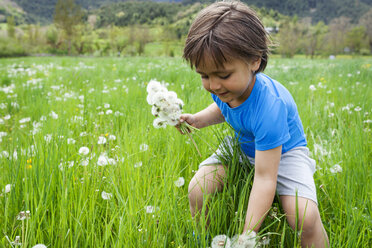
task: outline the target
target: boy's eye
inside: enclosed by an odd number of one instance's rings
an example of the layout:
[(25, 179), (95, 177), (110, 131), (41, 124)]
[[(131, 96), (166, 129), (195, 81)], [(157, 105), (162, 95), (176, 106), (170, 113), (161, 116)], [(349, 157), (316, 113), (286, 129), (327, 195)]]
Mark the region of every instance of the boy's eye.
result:
[(201, 78), (204, 79), (208, 79), (208, 76), (204, 75), (201, 75)]
[(220, 76), (221, 79), (228, 79), (229, 78), (231, 74), (229, 74), (225, 76)]

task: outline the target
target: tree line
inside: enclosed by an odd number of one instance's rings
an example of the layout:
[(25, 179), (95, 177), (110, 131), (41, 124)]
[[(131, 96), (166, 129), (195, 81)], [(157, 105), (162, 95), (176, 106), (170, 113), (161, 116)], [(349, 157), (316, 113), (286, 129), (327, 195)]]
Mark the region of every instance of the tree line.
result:
[[(50, 54), (88, 55), (107, 56), (142, 55), (146, 53), (146, 46), (150, 43), (158, 45), (155, 55), (163, 55), (174, 56), (181, 48), (189, 27), (194, 17), (205, 5), (197, 3), (187, 6), (175, 3), (135, 2), (127, 2), (107, 5), (88, 15), (74, 0), (57, 0), (53, 17), (53, 24), (42, 26), (35, 24), (27, 24), (17, 25), (13, 16), (8, 17), (6, 26), (0, 31), (0, 57), (45, 53)], [(343, 54), (356, 54), (369, 55), (372, 51), (372, 9), (359, 18), (356, 24), (351, 18), (343, 16), (332, 19), (327, 25), (321, 21), (314, 23), (310, 17), (305, 18), (284, 16), (278, 12), (264, 8), (257, 8), (256, 10), (271, 34), (273, 40), (278, 45), (273, 52), (286, 57), (292, 57), (296, 54), (304, 54), (310, 57)]]

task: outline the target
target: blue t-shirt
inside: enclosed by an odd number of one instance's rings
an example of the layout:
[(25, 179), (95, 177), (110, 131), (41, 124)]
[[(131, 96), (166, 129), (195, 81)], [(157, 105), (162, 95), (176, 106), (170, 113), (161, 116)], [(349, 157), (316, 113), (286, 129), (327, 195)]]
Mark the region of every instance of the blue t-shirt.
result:
[(250, 95), (247, 100), (237, 107), (231, 108), (228, 104), (221, 101), (216, 95), (212, 94), (213, 99), (221, 111), (226, 121), (232, 126), (235, 131), (235, 135), (239, 137), (239, 142), (244, 153), (251, 157), (255, 157), (255, 150), (268, 150), (282, 145), (282, 154), (295, 147), (307, 145), (306, 139), (301, 121), (293, 98), (289, 92), (285, 87), (275, 80), (262, 73), (257, 73), (255, 84)]

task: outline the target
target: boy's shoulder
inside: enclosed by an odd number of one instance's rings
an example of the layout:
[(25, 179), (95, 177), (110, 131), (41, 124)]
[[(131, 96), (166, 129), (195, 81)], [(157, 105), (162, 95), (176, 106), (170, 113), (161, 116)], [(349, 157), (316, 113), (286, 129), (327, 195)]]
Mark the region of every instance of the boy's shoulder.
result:
[(269, 97), (277, 99), (281, 99), (286, 100), (288, 97), (291, 98), (291, 95), (289, 91), (281, 83), (267, 75), (263, 73), (258, 73), (256, 76), (257, 91), (258, 91), (265, 94), (260, 94), (260, 97)]

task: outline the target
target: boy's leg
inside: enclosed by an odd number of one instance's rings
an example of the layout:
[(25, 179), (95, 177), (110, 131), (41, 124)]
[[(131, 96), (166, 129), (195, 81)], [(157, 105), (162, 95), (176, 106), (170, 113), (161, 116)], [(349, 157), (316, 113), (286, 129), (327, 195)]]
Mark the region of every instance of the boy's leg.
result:
[[(322, 223), (317, 205), (314, 201), (301, 197), (297, 197), (298, 211), (298, 225), (297, 230), (301, 230), (302, 225), (301, 246), (304, 247), (328, 247), (329, 245), (328, 237)], [(283, 208), (286, 214), (287, 219), (292, 229), (295, 229), (296, 217), (296, 196), (288, 196), (282, 195), (280, 197)]]
[(203, 203), (203, 194), (212, 194), (221, 191), (223, 187), (223, 181), (226, 175), (226, 173), (223, 165), (210, 165), (206, 166), (202, 166), (197, 172), (191, 180), (188, 188), (188, 192), (191, 215), (192, 214), (193, 218), (197, 212), (202, 209)]

